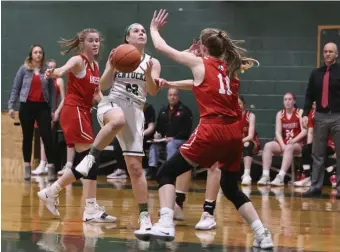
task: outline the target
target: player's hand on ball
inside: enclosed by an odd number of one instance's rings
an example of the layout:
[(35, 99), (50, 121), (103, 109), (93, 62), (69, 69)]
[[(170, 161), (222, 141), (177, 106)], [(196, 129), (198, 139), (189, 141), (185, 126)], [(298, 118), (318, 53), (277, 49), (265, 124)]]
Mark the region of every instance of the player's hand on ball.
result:
[(166, 21), (168, 14), (165, 9), (161, 9), (157, 14), (157, 11), (154, 12), (153, 18), (150, 25), (150, 29), (159, 30), (165, 25), (167, 21)]
[(115, 51), (115, 48), (110, 51), (106, 65), (106, 68), (110, 68), (110, 67), (114, 69), (115, 67), (115, 66), (112, 59), (113, 56)]
[(143, 70), (144, 74), (144, 75), (148, 75), (151, 76), (151, 72), (153, 65), (153, 63), (151, 59), (146, 63), (147, 66), (145, 70), (142, 66), (139, 67)]

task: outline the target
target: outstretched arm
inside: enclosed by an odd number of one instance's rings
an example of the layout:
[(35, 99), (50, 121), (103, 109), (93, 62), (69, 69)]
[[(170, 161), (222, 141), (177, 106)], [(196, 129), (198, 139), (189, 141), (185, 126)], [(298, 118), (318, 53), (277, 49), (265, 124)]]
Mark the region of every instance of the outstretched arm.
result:
[(47, 69), (45, 73), (45, 78), (59, 78), (63, 76), (65, 74), (69, 72), (72, 72), (73, 74), (77, 74), (82, 71), (83, 67), (83, 61), (81, 57), (82, 56), (77, 55), (70, 58), (66, 63), (66, 64), (59, 68)]
[(168, 81), (164, 79), (155, 79), (155, 81), (158, 85), (159, 87), (163, 88), (167, 87), (170, 88), (172, 87), (183, 90), (192, 90), (193, 85), (194, 81), (192, 79), (187, 80), (173, 81)]
[(160, 52), (168, 57), (174, 61), (178, 63), (186, 66), (192, 69), (199, 65), (203, 64), (202, 59), (197, 57), (193, 54), (187, 51), (179, 51), (169, 46), (161, 36), (159, 30), (165, 25), (168, 14), (165, 10), (160, 10), (157, 15), (157, 11), (154, 12), (153, 18), (150, 25), (150, 31), (152, 40), (156, 50)]

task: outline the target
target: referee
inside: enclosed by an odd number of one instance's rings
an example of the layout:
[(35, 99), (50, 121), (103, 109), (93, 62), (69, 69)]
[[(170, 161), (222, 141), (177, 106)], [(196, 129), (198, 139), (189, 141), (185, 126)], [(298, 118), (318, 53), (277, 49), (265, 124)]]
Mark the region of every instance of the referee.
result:
[(325, 169), (324, 162), (326, 158), (327, 141), (330, 133), (336, 146), (337, 168), (336, 174), (337, 178), (336, 191), (337, 189), (337, 198), (340, 198), (340, 65), (336, 63), (338, 55), (338, 49), (336, 43), (327, 43), (324, 47), (323, 52), (324, 66), (316, 69), (311, 73), (307, 89), (305, 95), (305, 102), (303, 114), (303, 126), (307, 129), (308, 119), (308, 115), (312, 107), (312, 103), (316, 100), (316, 112), (314, 118), (315, 123), (314, 130), (312, 153), (313, 163), (311, 180), (311, 187), (303, 196), (307, 197), (320, 196), (321, 194), (324, 178), (324, 173)]

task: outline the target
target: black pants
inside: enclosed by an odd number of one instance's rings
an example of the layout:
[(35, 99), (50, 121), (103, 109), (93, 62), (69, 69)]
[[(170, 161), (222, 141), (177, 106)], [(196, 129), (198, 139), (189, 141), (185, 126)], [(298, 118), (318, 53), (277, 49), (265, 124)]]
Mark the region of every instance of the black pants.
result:
[[(305, 144), (302, 149), (302, 165), (308, 165), (312, 166), (313, 162), (312, 155), (312, 143), (308, 144)], [(334, 154), (334, 150), (331, 147), (327, 146), (326, 154), (327, 156), (332, 155)], [(335, 164), (337, 162), (334, 160), (330, 160), (329, 162), (326, 158), (325, 161), (325, 166), (327, 167)]]
[(54, 156), (52, 136), (51, 123), (52, 120), (51, 115), (51, 111), (49, 105), (45, 102), (34, 102), (28, 101), (26, 102), (21, 102), (19, 112), (19, 117), (22, 129), (23, 135), (23, 142), (22, 151), (23, 149), (24, 162), (30, 162), (32, 153), (32, 143), (33, 139), (34, 127), (35, 119), (37, 122), (41, 137), (44, 144), (47, 159), (48, 163), (54, 163)]

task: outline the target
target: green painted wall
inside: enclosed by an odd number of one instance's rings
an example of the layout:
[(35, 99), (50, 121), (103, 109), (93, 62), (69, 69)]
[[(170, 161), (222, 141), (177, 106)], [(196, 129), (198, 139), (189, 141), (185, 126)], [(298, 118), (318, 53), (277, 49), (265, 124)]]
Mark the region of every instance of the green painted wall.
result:
[[(1, 72), (2, 110), (6, 110), (13, 79), (17, 70), (24, 60), (28, 53), (30, 45), (37, 43), (43, 45), (48, 58), (55, 58), (59, 64), (64, 64), (68, 58), (60, 55), (57, 40), (61, 37), (69, 38), (84, 28), (91, 27), (99, 29), (106, 39), (104, 52), (100, 63), (102, 71), (109, 50), (122, 42), (124, 30), (130, 23), (139, 22), (148, 28), (154, 9), (165, 8), (170, 12), (169, 21), (162, 33), (169, 44), (179, 49), (186, 49), (193, 38), (197, 38), (202, 29), (208, 27), (214, 27), (226, 29), (235, 39), (244, 39), (250, 56), (257, 58), (261, 63), (261, 68), (253, 69), (241, 76), (241, 92), (245, 97), (249, 105), (254, 105), (257, 118), (257, 129), (264, 143), (275, 135), (273, 125), (276, 111), (282, 106), (282, 95), (289, 90), (297, 95), (299, 107), (303, 105), (303, 96), (310, 72), (316, 65), (317, 25), (331, 25), (340, 24), (339, 12), (340, 8), (340, 3), (334, 2), (252, 2), (92, 2), (2, 2), (1, 37), (2, 47)], [(172, 80), (192, 77), (190, 71), (157, 54), (149, 43), (146, 50), (161, 61), (162, 67), (162, 77)], [(181, 95), (182, 101), (193, 109), (196, 123), (197, 121), (197, 107), (191, 93), (183, 91)], [(167, 103), (165, 89), (156, 97), (150, 97), (149, 102), (153, 104), (157, 111), (162, 105)]]

